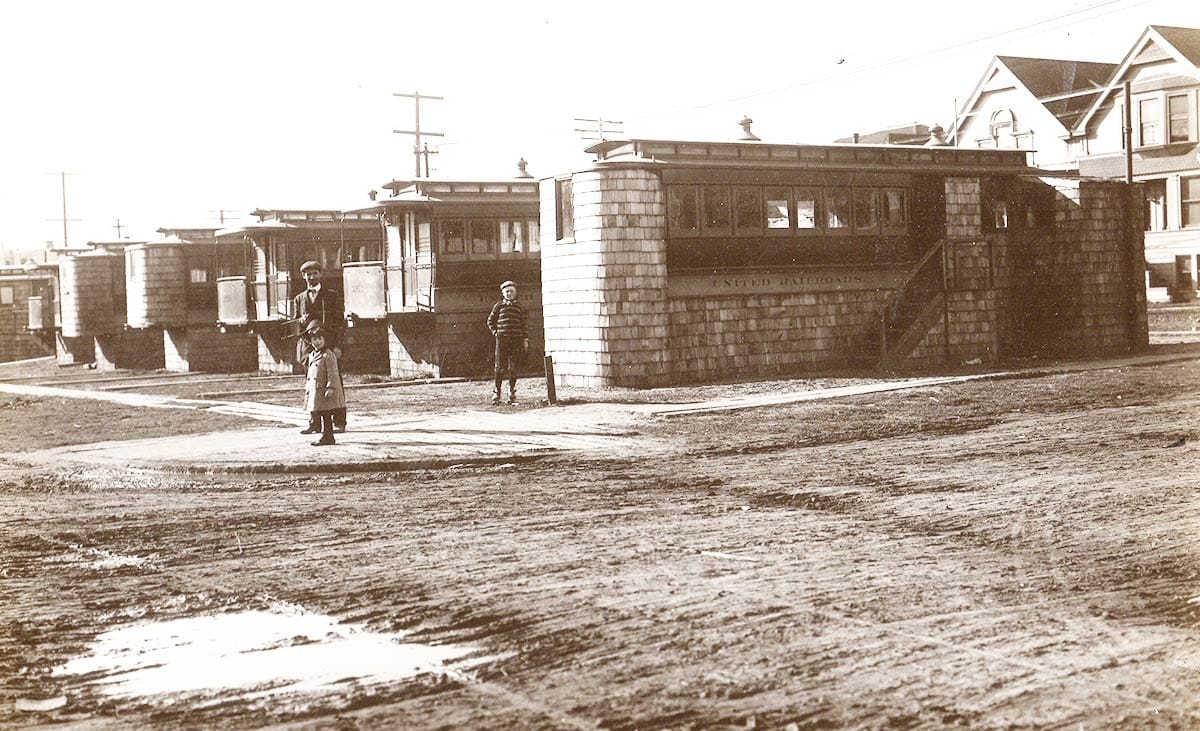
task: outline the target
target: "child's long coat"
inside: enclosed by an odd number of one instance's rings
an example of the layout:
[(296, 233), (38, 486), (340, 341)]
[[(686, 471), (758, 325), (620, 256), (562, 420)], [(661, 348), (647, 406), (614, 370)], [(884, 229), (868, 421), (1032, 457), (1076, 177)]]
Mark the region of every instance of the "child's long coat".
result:
[(345, 408), (346, 404), (336, 355), (328, 348), (310, 354), (307, 375), (305, 409), (310, 412)]

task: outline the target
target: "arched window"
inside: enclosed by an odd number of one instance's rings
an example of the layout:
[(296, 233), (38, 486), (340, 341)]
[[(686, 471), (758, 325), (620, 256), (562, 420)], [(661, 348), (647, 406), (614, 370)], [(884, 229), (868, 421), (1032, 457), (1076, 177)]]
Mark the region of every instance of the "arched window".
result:
[(1011, 148), (1016, 146), (1014, 136), (1016, 130), (1014, 114), (1008, 109), (1002, 109), (993, 113), (990, 123), (990, 135), (998, 148)]

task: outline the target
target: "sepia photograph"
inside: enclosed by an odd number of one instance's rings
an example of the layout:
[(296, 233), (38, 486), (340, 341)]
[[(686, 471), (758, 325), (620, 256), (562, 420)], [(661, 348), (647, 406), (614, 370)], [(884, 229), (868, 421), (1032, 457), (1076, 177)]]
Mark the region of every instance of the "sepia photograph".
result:
[(0, 641), (0, 729), (686, 731), (1200, 729), (1200, 6), (1191, 0), (1023, 0), (961, 7), (750, 0), (729, 6), (639, 2), (487, 2), (50, 0), (6, 5), (0, 25)]

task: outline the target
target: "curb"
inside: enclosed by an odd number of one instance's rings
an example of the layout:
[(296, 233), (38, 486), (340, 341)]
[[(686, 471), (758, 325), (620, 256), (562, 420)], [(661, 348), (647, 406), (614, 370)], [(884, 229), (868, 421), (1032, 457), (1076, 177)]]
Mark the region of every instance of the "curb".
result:
[(1132, 356), (1128, 358), (1103, 361), (1084, 361), (1074, 365), (1066, 363), (1055, 366), (954, 376), (919, 378), (906, 383), (889, 383), (885, 382), (864, 388), (857, 392), (850, 389), (827, 389), (825, 393), (819, 390), (794, 393), (790, 399), (786, 394), (761, 403), (732, 403), (704, 406), (703, 402), (692, 405), (680, 405), (676, 409), (665, 405), (657, 409), (646, 409), (647, 416), (666, 419), (692, 415), (724, 412), (784, 405), (802, 402), (882, 393), (924, 387), (946, 385), (978, 380), (1016, 380), (1093, 370), (1103, 370), (1112, 368), (1153, 366), (1200, 359), (1200, 353), (1180, 353), (1161, 356)]
[(254, 464), (250, 463), (233, 464), (225, 466), (205, 467), (197, 465), (129, 465), (160, 472), (187, 474), (220, 475), (296, 474), (303, 475), (384, 472), (402, 472), (428, 470), (442, 470), (457, 466), (474, 467), (511, 463), (530, 463), (539, 461), (560, 451), (547, 449), (538, 451), (497, 457), (431, 458), (404, 460), (379, 460), (371, 461), (291, 464), (285, 463)]
[[(429, 470), (442, 470), (459, 467), (483, 467), (507, 464), (527, 464), (540, 461), (561, 451), (547, 449), (502, 456), (476, 457), (442, 457), (369, 461), (291, 464), (287, 463), (239, 463), (215, 466), (143, 462), (131, 462), (119, 465), (88, 462), (84, 460), (59, 460), (53, 463), (55, 467), (63, 467), (65, 461), (73, 466), (86, 467), (92, 470), (107, 471), (115, 475), (142, 473), (165, 475), (207, 475), (211, 476), (234, 475), (307, 475), (388, 472), (396, 473)], [(19, 455), (3, 455), (10, 458), (9, 465), (18, 469), (33, 470), (49, 466), (50, 460), (37, 460), (21, 459)]]

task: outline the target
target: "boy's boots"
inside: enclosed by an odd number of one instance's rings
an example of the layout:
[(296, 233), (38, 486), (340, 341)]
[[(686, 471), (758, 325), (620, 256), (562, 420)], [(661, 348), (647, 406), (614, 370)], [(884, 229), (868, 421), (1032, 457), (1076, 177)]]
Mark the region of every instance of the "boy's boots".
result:
[(491, 401), (492, 405), (499, 405), (501, 401), (501, 392), (500, 387), (501, 386), (497, 385), (494, 391)]
[(507, 403), (510, 405), (517, 405), (516, 388), (516, 384), (510, 381), (508, 394), (508, 399)]
[(332, 416), (322, 416), (322, 422), (321, 437), (319, 440), (312, 442), (312, 446), (325, 446), (335, 444), (335, 440), (333, 434)]

